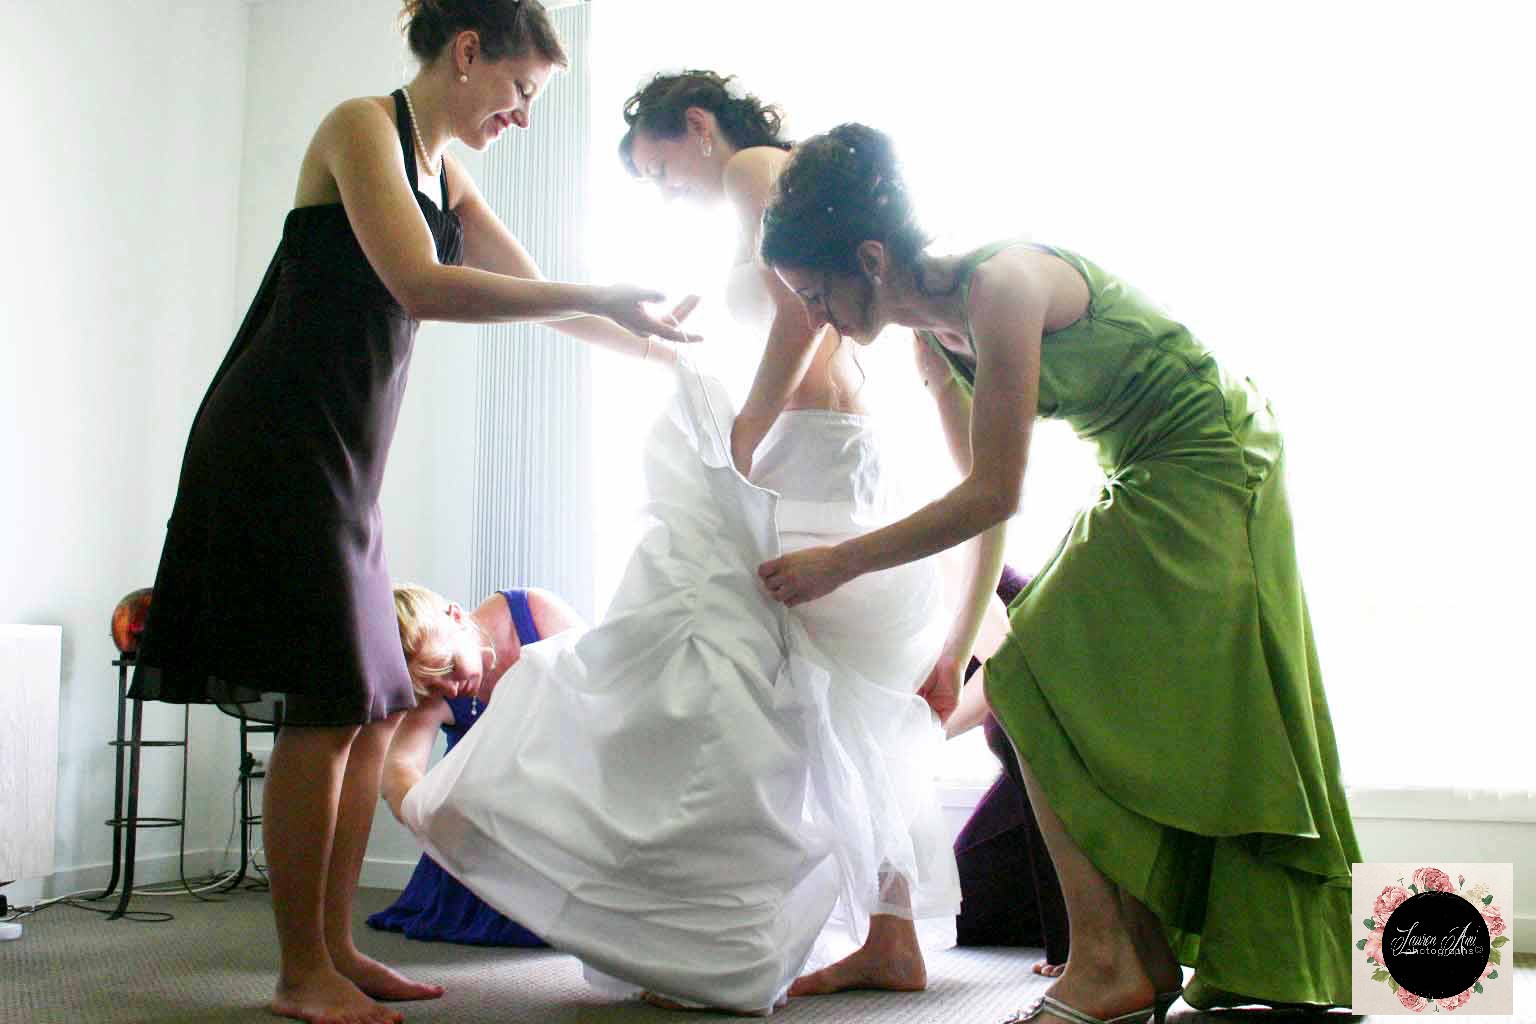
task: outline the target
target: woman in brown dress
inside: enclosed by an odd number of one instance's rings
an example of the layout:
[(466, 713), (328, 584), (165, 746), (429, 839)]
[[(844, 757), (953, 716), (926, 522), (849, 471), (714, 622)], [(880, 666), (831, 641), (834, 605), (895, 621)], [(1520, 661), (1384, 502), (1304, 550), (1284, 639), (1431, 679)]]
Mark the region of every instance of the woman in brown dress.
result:
[(399, 717), (415, 703), (398, 636), (377, 502), (419, 320), (546, 321), (588, 342), (643, 357), (670, 358), (670, 349), (649, 339), (683, 340), (680, 330), (657, 321), (642, 305), (661, 297), (644, 289), (549, 283), (487, 204), (460, 163), (445, 150), (452, 139), (481, 151), (511, 126), (528, 127), (532, 103), (566, 55), (538, 0), (409, 0), (401, 18), (422, 68), (414, 80), (391, 96), (347, 99), (323, 119), (305, 154), (283, 237), (248, 313), (193, 422), (131, 693), (140, 699), (217, 703), (232, 714), (281, 724), (265, 788), (263, 812), (280, 958), (273, 1012), (311, 1022), (395, 1021), (400, 1015), (374, 1001), (434, 998), (442, 989), (413, 981), (360, 954), (350, 937), (352, 903), (378, 797), (383, 756)]

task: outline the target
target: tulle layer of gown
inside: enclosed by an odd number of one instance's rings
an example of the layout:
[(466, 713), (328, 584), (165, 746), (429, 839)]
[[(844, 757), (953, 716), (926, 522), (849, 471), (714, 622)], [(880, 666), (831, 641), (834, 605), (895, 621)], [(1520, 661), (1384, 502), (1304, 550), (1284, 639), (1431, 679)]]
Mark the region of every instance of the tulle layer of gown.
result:
[(732, 468), (727, 440), (734, 413), (722, 386), (683, 364), (676, 396), (646, 442), (647, 524), (602, 624), (526, 646), (474, 729), (407, 794), (403, 817), (429, 853), (483, 899), (602, 975), (687, 1002), (769, 1013), (807, 963), (831, 919), (860, 940), (872, 911), (951, 920), (959, 905), (958, 875), (932, 781), (932, 757), (943, 735), (925, 703), (914, 695), (937, 656), (946, 628), (936, 570), (926, 562), (865, 576), (824, 598), (789, 611), (767, 598), (755, 575), (760, 561), (803, 546), (831, 543), (879, 525), (894, 516), (880, 466), (879, 447), (866, 417), (815, 411), (786, 413), (760, 447), (750, 483)]

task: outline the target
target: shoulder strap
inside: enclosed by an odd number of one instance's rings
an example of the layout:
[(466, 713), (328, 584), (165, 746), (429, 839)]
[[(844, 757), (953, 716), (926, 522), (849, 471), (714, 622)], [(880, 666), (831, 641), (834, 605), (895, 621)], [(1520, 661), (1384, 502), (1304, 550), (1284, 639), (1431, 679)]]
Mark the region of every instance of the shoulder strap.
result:
[(440, 208), (442, 212), (447, 213), (449, 208), (446, 160), (446, 156), (441, 158), (439, 174), (439, 178), (441, 195), (441, 203)]
[(965, 313), (965, 336), (975, 355), (975, 344), (970, 325), (970, 293), (974, 272), (981, 265), (1003, 250), (1014, 247), (1023, 246), (1049, 252), (1048, 248), (1026, 239), (1015, 238), (996, 241), (973, 251), (964, 260), (960, 274), (963, 306)]
[(538, 642), (541, 638), (534, 622), (526, 591), (522, 589), (510, 589), (501, 592), (508, 605), (520, 643), (527, 644)]
[(413, 136), (414, 130), (402, 89), (397, 89), (392, 93), (395, 103), (397, 128), (408, 179), (413, 191), (418, 189), (417, 161)]
[(917, 331), (918, 335), (931, 349), (944, 358), (950, 369), (952, 377), (967, 391), (973, 393), (975, 372), (974, 367), (966, 363), (960, 355), (945, 347), (934, 333), (927, 331)]
[[(1017, 246), (1026, 246), (1061, 257), (1059, 250), (1024, 239), (1006, 239), (981, 247), (965, 257), (959, 273), (963, 307), (965, 311), (965, 337), (975, 354), (975, 344), (970, 325), (970, 293), (973, 275), (977, 268), (999, 252)], [(975, 367), (958, 354), (943, 346), (935, 334), (925, 331), (918, 331), (919, 335), (932, 348), (946, 360), (956, 380), (970, 392), (974, 394)]]

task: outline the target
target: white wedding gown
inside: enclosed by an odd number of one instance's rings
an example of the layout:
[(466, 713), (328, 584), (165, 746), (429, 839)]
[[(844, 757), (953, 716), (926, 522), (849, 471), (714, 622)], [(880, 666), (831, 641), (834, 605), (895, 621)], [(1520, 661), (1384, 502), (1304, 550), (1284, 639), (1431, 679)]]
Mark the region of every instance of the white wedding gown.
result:
[(728, 442), (734, 412), (721, 385), (683, 363), (677, 370), (677, 394), (645, 444), (648, 523), (602, 624), (526, 646), (473, 730), (407, 794), (402, 816), (432, 856), (484, 900), (605, 976), (682, 1001), (768, 1014), (804, 969), (834, 913), (861, 942), (871, 911), (951, 920), (959, 907), (958, 875), (932, 782), (933, 756), (943, 734), (926, 704), (914, 694), (936, 659), (947, 626), (936, 570), (926, 561), (861, 577), (822, 599), (789, 610), (766, 597), (756, 566), (784, 551), (843, 540), (894, 518), (869, 417), (822, 411), (784, 412), (757, 452), (751, 483), (733, 469)]

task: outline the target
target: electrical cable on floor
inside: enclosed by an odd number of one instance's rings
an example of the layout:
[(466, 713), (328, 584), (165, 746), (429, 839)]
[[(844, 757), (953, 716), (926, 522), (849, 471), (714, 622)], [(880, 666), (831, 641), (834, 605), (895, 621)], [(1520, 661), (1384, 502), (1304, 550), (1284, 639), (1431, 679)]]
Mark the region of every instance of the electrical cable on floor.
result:
[[(181, 828), (179, 862), (182, 866), (181, 884), (174, 888), (147, 889), (135, 888), (132, 896), (191, 896), (203, 902), (223, 902), (200, 894), (226, 886), (239, 875), (235, 870), (228, 870), (199, 879), (187, 879), (184, 874), (185, 854), (185, 828)], [(26, 906), (11, 906), (9, 915), (0, 917), (0, 924), (19, 921), (60, 904), (110, 917), (115, 911), (87, 904), (108, 898), (111, 894), (92, 888), (54, 897)], [(176, 919), (172, 913), (157, 911), (128, 910), (122, 914), (122, 918), (142, 923), (162, 923)], [(232, 792), (232, 823), (221, 862), (227, 862), (231, 851), (236, 827), (249, 827), (240, 821), (236, 801), (242, 781), (238, 779)], [(262, 883), (251, 882), (240, 888), (246, 891), (268, 891), (269, 883), (265, 868), (252, 857), (251, 867), (262, 876)], [(256, 850), (257, 855), (265, 851), (262, 846)]]
[[(204, 902), (221, 902), (201, 895), (201, 893), (217, 889), (224, 886), (238, 876), (235, 870), (227, 870), (216, 876), (211, 874), (196, 888), (191, 887), (197, 880), (188, 881), (185, 876), (185, 829), (182, 828), (179, 854), (179, 861), (182, 871), (179, 886), (159, 889), (136, 888), (133, 895), (158, 896), (173, 896), (190, 895)], [(231, 824), (221, 862), (228, 862), (236, 829), (239, 825), (237, 803), (241, 780), (237, 780), (232, 791), (231, 804)]]

